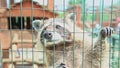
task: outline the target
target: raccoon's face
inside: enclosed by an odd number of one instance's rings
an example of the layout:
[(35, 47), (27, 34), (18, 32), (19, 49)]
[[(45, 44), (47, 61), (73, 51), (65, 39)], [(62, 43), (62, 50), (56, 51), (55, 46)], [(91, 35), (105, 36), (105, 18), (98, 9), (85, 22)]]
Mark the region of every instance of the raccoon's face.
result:
[(40, 35), (42, 40), (45, 39), (46, 39), (47, 42), (53, 42), (63, 40), (69, 40), (70, 38), (70, 32), (62, 26), (58, 24), (54, 24), (54, 25), (51, 24), (47, 26), (42, 30), (41, 35)]
[(55, 20), (52, 19), (48, 19), (50, 20), (44, 21), (44, 24), (40, 26), (41, 21), (37, 20), (33, 21), (33, 25), (35, 29), (39, 32), (40, 41), (43, 43), (46, 41), (46, 43), (56, 44), (62, 41), (66, 41), (66, 42), (71, 40), (71, 33), (67, 24), (66, 24), (62, 21), (58, 19), (53, 19)]

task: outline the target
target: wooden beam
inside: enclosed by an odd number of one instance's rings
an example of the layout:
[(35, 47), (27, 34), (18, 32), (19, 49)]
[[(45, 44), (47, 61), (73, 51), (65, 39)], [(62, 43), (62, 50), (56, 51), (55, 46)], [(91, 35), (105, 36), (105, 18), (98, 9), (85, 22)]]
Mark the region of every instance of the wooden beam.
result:
[(41, 62), (36, 60), (29, 59), (25, 59), (25, 62), (31, 63), (32, 65), (32, 63), (37, 64), (43, 64), (42, 60)]
[(15, 40), (17, 41), (13, 41), (12, 43), (16, 43), (19, 44), (24, 43), (29, 44), (38, 42), (35, 40)]
[(4, 59), (3, 58), (2, 63), (9, 63), (20, 62), (24, 62), (24, 59), (23, 61), (20, 57), (20, 59)]
[(30, 59), (26, 59), (18, 58), (13, 60), (11, 59), (3, 59), (3, 61), (1, 62), (6, 63), (10, 63), (23, 62), (27, 62), (31, 64), (34, 63), (35, 64), (39, 64), (37, 65), (42, 64), (44, 63), (41, 61), (34, 60)]

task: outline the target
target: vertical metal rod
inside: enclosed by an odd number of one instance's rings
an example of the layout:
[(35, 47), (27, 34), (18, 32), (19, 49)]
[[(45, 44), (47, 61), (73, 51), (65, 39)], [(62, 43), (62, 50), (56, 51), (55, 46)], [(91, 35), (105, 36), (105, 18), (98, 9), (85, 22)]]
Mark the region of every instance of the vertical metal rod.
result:
[[(11, 23), (12, 19), (11, 21), (12, 17), (11, 9), (10, 0), (9, 2), (9, 7), (10, 5), (9, 10), (9, 17), (10, 29), (10, 40), (11, 38), (10, 43), (12, 43), (12, 21)], [(13, 50), (11, 45), (11, 47), (10, 52), (8, 51), (10, 50), (6, 50), (6, 52), (7, 52), (11, 53), (9, 55), (9, 56), (11, 59), (11, 63), (8, 65), (12, 64), (13, 64)], [(14, 66), (12, 65), (12, 68), (14, 68)]]
[[(46, 47), (45, 49), (46, 44), (46, 40), (44, 40), (43, 51), (43, 62), (45, 65), (46, 66), (47, 61), (48, 63), (46, 55), (46, 49), (45, 51)], [(45, 8), (43, 7), (42, 12), (43, 10), (43, 16), (42, 14), (43, 18), (43, 21), (41, 22), (44, 22), (45, 14)], [(44, 1), (44, 0), (43, 1), (43, 5), (44, 7), (45, 6)], [(44, 66), (43, 68), (45, 68)], [(48, 65), (48, 64), (47, 63), (47, 65)]]
[[(114, 46), (110, 44), (109, 47), (109, 68), (111, 68), (111, 51), (112, 51), (111, 47), (115, 47)], [(110, 14), (111, 12), (110, 21), (110, 26), (111, 26), (113, 22), (112, 23), (113, 15), (113, 0), (111, 2), (111, 9)], [(110, 40), (109, 38), (109, 42), (112, 42), (111, 38)], [(113, 59), (112, 58), (112, 60), (113, 60)]]
[[(74, 42), (72, 49), (73, 47), (73, 68), (74, 68), (75, 62), (74, 64), (75, 60), (74, 62), (74, 54), (75, 56), (74, 52), (75, 42), (75, 32), (76, 34), (75, 30), (76, 26), (75, 28), (76, 22), (75, 20), (73, 23), (73, 44)], [(76, 2), (76, 0), (74, 0), (74, 2), (73, 6), (75, 6)], [(77, 14), (75, 9), (73, 9), (73, 14), (75, 11), (75, 14)], [(69, 22), (68, 21), (68, 23), (69, 23)]]
[(24, 30), (23, 26), (23, 22), (24, 24), (23, 19), (22, 10), (25, 10), (23, 9), (22, 8), (22, 0), (21, 0), (20, 5), (20, 16), (21, 14), (20, 19), (21, 23), (20, 21), (21, 25), (20, 23), (21, 27), (20, 26), (21, 30), (20, 28), (21, 34), (21, 40), (22, 52), (21, 50), (22, 56), (22, 67), (24, 68), (24, 61), (23, 63), (24, 59), (24, 55), (23, 44), (23, 28)]
[[(118, 53), (118, 68), (120, 68), (120, 51)], [(120, 50), (120, 28), (119, 31), (119, 42), (118, 49)]]
[(85, 19), (86, 18), (85, 14), (86, 16), (85, 11), (85, 7), (86, 9), (85, 4), (86, 0), (82, 0), (82, 8), (83, 12), (82, 10), (83, 20), (83, 37), (82, 50), (82, 68), (84, 68), (84, 40), (85, 42), (84, 37), (84, 31)]
[[(53, 49), (53, 68), (55, 68), (55, 63), (54, 65), (55, 61), (55, 51), (56, 53), (55, 46), (55, 41), (53, 45), (54, 46)], [(53, 15), (53, 22), (52, 22), (54, 25), (55, 21), (55, 14), (54, 14)], [(53, 13), (55, 12), (55, 8), (54, 6), (52, 10), (53, 12)], [(55, 0), (53, 0), (53, 5), (55, 5)], [(53, 32), (55, 32), (55, 28), (53, 28)]]
[[(118, 52), (118, 68), (120, 68), (120, 29), (119, 29), (119, 45), (118, 44), (119, 52)], [(119, 0), (119, 4), (120, 4), (120, 0)], [(120, 5), (119, 6), (120, 6)], [(120, 13), (120, 12), (119, 12)]]
[[(104, 4), (104, 0), (100, 0), (100, 21), (101, 27), (103, 24), (103, 12)], [(100, 40), (101, 44), (100, 42), (100, 49), (101, 47), (100, 52), (100, 68), (101, 68), (102, 62), (102, 40)]]
[(2, 59), (3, 55), (2, 51), (2, 47), (1, 43), (2, 44), (0, 39), (0, 68), (2, 68)]
[[(94, 10), (95, 11), (94, 7), (95, 9), (95, 7), (94, 3), (95, 5), (94, 0), (93, 0), (92, 4), (93, 2), (93, 6), (92, 9), (93, 7), (92, 11), (93, 9), (92, 16), (92, 26), (94, 24), (95, 14)], [(91, 47), (92, 54), (94, 50), (93, 49), (94, 48), (93, 44), (94, 46), (93, 41), (93, 26), (92, 29), (92, 48)], [(93, 68), (93, 59), (95, 58), (91, 57), (91, 68)]]
[[(54, 54), (53, 57), (53, 68), (55, 68), (55, 63), (54, 65), (55, 61), (55, 45), (54, 43), (53, 54)], [(54, 15), (53, 18), (53, 25), (55, 23), (55, 19), (54, 21), (55, 17), (55, 14), (52, 15)], [(55, 12), (55, 8), (54, 6), (52, 11)], [(53, 0), (53, 5), (55, 5), (55, 0)], [(55, 28), (54, 27), (53, 32), (55, 32)]]
[[(64, 5), (63, 10), (64, 18), (63, 22), (65, 22), (65, 0), (63, 0), (63, 7)], [(65, 50), (66, 46), (65, 45), (66, 45), (64, 41), (64, 47), (63, 50), (64, 48), (63, 53), (63, 62), (65, 62)], [(65, 23), (64, 26), (65, 28)], [(65, 29), (64, 32), (65, 34)], [(64, 40), (65, 42), (65, 37)]]
[[(33, 46), (33, 40), (34, 42), (33, 35), (33, 27), (32, 29), (32, 67), (34, 68), (34, 63), (35, 57), (34, 56), (35, 54), (33, 53), (36, 53)], [(33, 0), (32, 1), (32, 8), (29, 10), (33, 10), (31, 12), (32, 16), (31, 14), (32, 20), (33, 22), (34, 12), (34, 7)], [(31, 21), (30, 22), (31, 24)], [(28, 49), (28, 51), (29, 51), (29, 50)]]

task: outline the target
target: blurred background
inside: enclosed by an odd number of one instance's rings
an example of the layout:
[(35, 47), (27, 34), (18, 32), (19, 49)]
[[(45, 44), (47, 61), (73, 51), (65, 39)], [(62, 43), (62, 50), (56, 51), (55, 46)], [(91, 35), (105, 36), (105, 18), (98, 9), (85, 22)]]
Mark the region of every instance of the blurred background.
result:
[[(18, 50), (19, 49), (24, 47), (27, 48), (31, 48), (33, 47), (33, 43), (28, 43), (27, 41), (27, 44), (21, 43), (25, 41), (21, 41), (23, 40), (34, 40), (36, 39), (36, 34), (32, 29), (32, 21), (36, 19), (45, 20), (49, 19), (50, 18), (64, 18), (69, 17), (71, 22), (75, 23), (76, 25), (85, 31), (88, 32), (91, 37), (96, 38), (98, 35), (99, 30), (103, 27), (108, 26), (112, 27), (114, 29), (115, 33), (116, 34), (113, 34), (111, 38), (107, 39), (110, 44), (110, 64), (111, 68), (120, 68), (120, 27), (120, 0), (0, 0), (0, 63), (0, 68), (8, 68), (8, 60), (2, 60), (8, 58), (9, 58), (11, 52), (9, 51), (14, 43), (12, 42), (17, 36), (17, 39), (21, 40), (19, 43), (17, 42), (16, 41)], [(17, 57), (22, 54), (22, 51)], [(34, 41), (30, 41), (32, 42)]]

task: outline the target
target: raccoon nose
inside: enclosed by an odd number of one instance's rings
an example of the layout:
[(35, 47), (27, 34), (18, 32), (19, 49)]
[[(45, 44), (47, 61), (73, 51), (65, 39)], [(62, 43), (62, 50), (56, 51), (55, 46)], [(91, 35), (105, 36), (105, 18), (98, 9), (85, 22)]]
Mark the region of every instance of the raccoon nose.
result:
[(47, 33), (44, 34), (44, 38), (49, 39), (53, 38), (52, 37), (52, 33), (47, 32)]

